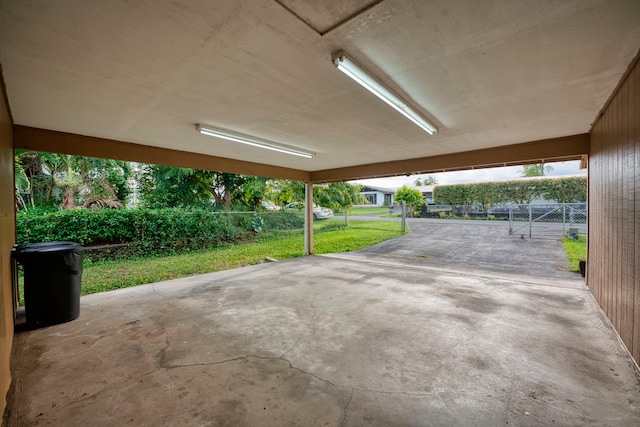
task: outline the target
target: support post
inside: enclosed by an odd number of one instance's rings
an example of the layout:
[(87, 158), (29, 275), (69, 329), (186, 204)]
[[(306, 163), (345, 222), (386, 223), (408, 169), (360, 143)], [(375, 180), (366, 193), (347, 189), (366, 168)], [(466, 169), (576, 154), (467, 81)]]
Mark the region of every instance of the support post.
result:
[(304, 243), (304, 255), (313, 255), (314, 250), (313, 245), (313, 183), (305, 183), (305, 206)]

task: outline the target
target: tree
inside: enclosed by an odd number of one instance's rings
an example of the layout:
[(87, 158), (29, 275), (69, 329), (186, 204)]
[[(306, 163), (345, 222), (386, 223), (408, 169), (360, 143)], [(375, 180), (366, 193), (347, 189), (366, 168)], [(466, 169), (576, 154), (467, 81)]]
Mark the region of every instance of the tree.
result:
[(330, 183), (326, 188), (318, 187), (314, 188), (314, 200), (317, 200), (318, 205), (334, 209), (340, 209), (344, 211), (345, 225), (349, 226), (348, 219), (348, 212), (354, 204), (358, 202), (360, 197), (361, 186), (351, 184), (344, 182), (337, 182), (335, 183)]
[(28, 203), (24, 204), (33, 207), (53, 206), (60, 202), (54, 194), (55, 183), (54, 178), (57, 173), (57, 170), (61, 165), (58, 159), (59, 155), (52, 153), (43, 153), (31, 151), (17, 150), (16, 153), (17, 159), (22, 167), (29, 182), (28, 191), (25, 195), (28, 199)]
[(15, 155), (14, 162), (15, 166), (14, 171), (15, 175), (14, 179), (15, 185), (15, 189), (16, 205), (17, 209), (27, 209), (26, 203), (22, 195), (26, 193), (28, 194), (30, 189), (30, 183), (23, 166), (20, 160), (18, 155)]
[(530, 177), (545, 176), (553, 170), (553, 166), (542, 164), (533, 164), (529, 165), (523, 165), (523, 170), (521, 173), (521, 177)]
[(268, 191), (267, 184), (268, 179), (263, 177), (258, 177), (248, 176), (246, 181), (240, 187), (239, 191), (236, 191), (236, 201), (241, 204), (251, 208), (257, 208), (266, 197)]
[(305, 186), (304, 182), (291, 180), (278, 179), (269, 181), (268, 188), (268, 194), (272, 200), (273, 200), (279, 205), (283, 205), (294, 202), (304, 202), (305, 198)]
[(438, 183), (437, 178), (429, 175), (423, 178), (418, 178), (414, 181), (414, 185), (417, 186), (426, 186), (435, 185)]
[(22, 205), (22, 208), (53, 205), (59, 203), (63, 209), (72, 209), (79, 205), (83, 207), (121, 207), (129, 191), (127, 182), (131, 174), (131, 168), (128, 162), (52, 153), (44, 153), (20, 150), (16, 152), (16, 167), (22, 170), (28, 182), (28, 187), (23, 185), (21, 191), (27, 198)]
[(425, 203), (424, 197), (420, 191), (416, 189), (412, 189), (404, 185), (396, 191), (395, 196), (395, 200), (398, 202), (406, 202), (406, 204), (412, 208), (411, 212), (415, 215), (419, 215), (423, 204)]
[(146, 164), (141, 166), (138, 178), (142, 203), (145, 207), (154, 208), (208, 206), (213, 198), (208, 183), (214, 179), (208, 171), (199, 172), (197, 169), (172, 167)]
[(264, 196), (267, 179), (258, 177), (205, 170), (154, 165), (143, 165), (139, 179), (141, 186), (140, 191), (143, 202), (146, 206), (155, 208), (174, 207), (208, 207), (214, 202), (216, 206), (228, 209), (235, 203), (239, 207), (255, 208)]

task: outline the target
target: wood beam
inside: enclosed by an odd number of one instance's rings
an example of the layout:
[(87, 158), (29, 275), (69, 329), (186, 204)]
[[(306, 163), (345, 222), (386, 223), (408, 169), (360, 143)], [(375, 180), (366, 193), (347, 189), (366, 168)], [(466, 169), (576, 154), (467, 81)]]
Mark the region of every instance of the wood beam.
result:
[(193, 168), (248, 175), (296, 180), (308, 182), (310, 178), (309, 172), (300, 170), (233, 159), (171, 149), (156, 147), (113, 140), (16, 125), (13, 128), (14, 140), (13, 138), (14, 149), (23, 149), (120, 160), (162, 165)]
[(369, 164), (317, 171), (312, 172), (190, 152), (150, 146), (30, 127), (14, 125), (14, 148), (121, 160), (181, 167), (186, 167), (249, 175), (296, 180), (315, 183), (345, 181), (359, 179), (394, 176), (407, 174), (430, 173), (517, 165), (582, 159), (589, 154), (589, 134), (584, 134), (451, 154)]
[(588, 134), (577, 135), (490, 148), (435, 156), (362, 165), (311, 172), (311, 181), (315, 183), (332, 182), (403, 175), (452, 171), (541, 163), (558, 161), (579, 160), (584, 156), (589, 154), (590, 139)]

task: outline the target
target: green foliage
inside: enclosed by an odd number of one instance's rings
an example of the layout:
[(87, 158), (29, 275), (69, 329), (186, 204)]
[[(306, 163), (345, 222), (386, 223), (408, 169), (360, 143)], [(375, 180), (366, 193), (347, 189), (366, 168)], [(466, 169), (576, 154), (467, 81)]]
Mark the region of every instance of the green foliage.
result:
[(360, 200), (360, 196), (361, 186), (357, 185), (353, 185), (345, 182), (328, 183), (327, 187), (314, 188), (314, 201), (320, 206), (321, 206), (333, 209), (341, 209), (344, 213), (345, 225), (348, 225), (348, 219), (347, 214), (349, 209)]
[(75, 241), (84, 246), (128, 243), (132, 254), (155, 254), (172, 253), (177, 251), (213, 247), (238, 238), (241, 230), (234, 226), (228, 216), (205, 211), (187, 211), (180, 209), (146, 210), (107, 210), (95, 211), (83, 209), (39, 214), (30, 212), (18, 213), (17, 220), (18, 243), (22, 245), (40, 241)]
[[(29, 209), (33, 207), (59, 204), (66, 209), (71, 209), (76, 206), (91, 207), (121, 207), (123, 202), (130, 192), (128, 181), (132, 174), (130, 164), (126, 162), (113, 160), (69, 155), (18, 150), (16, 154), (16, 169), (21, 173), (21, 179), (17, 184), (21, 201), (19, 209)], [(28, 180), (28, 185), (24, 185), (22, 178)]]
[(563, 245), (569, 261), (570, 267), (570, 271), (579, 272), (579, 260), (586, 259), (586, 235), (580, 234), (577, 240), (569, 239), (567, 237), (563, 238)]
[[(82, 293), (87, 294), (177, 278), (239, 267), (264, 261), (266, 257), (282, 260), (301, 256), (303, 252), (303, 239), (301, 231), (293, 235), (287, 231), (273, 234), (264, 234), (252, 241), (233, 245), (226, 245), (211, 249), (176, 255), (148, 258), (107, 261), (85, 264), (82, 280)], [(329, 220), (313, 226), (318, 231), (314, 240), (315, 252), (319, 254), (356, 250), (402, 235), (399, 224), (395, 222), (353, 221), (349, 228)]]
[(233, 206), (238, 206), (244, 209), (253, 209), (258, 206), (265, 194), (266, 184), (265, 178), (205, 170), (154, 165), (142, 165), (138, 175), (142, 204), (146, 208), (170, 208), (174, 207), (189, 208), (207, 208), (214, 205), (219, 209), (228, 209)]
[(375, 206), (377, 207), (357, 207), (352, 209), (352, 216), (372, 214), (385, 214), (389, 212), (389, 208), (387, 207), (379, 207)]
[(422, 178), (417, 178), (414, 182), (415, 186), (427, 186), (436, 185), (439, 181), (434, 177), (430, 175), (429, 175), (425, 177), (421, 179)]
[(305, 184), (301, 181), (297, 181), (277, 179), (278, 180), (272, 180), (268, 182), (268, 195), (271, 201), (272, 199), (275, 204), (283, 206), (289, 203), (296, 202), (304, 202), (305, 198)]
[(256, 215), (252, 217), (251, 222), (251, 228), (253, 231), (257, 233), (262, 232), (264, 223), (264, 221), (262, 217)]
[(395, 196), (395, 201), (400, 203), (404, 201), (409, 206), (413, 208), (413, 213), (418, 216), (425, 201), (424, 197), (419, 190), (410, 188), (405, 185), (396, 191)]
[(242, 176), (244, 179), (238, 189), (240, 191), (234, 191), (234, 198), (232, 201), (247, 208), (252, 209), (259, 207), (262, 201), (266, 197), (267, 191), (267, 178), (262, 177)]
[(210, 205), (214, 197), (211, 190), (211, 184), (214, 178), (214, 172), (193, 169), (153, 165), (141, 165), (138, 180), (140, 184), (140, 195), (143, 206), (152, 209), (171, 208), (175, 207), (180, 208), (203, 208)]
[(359, 199), (359, 193), (362, 187), (358, 185), (354, 185), (344, 182), (336, 182), (334, 183), (330, 183), (325, 187), (314, 188), (314, 201), (320, 206), (321, 206), (333, 209), (350, 209)]
[(204, 210), (188, 210), (175, 208), (154, 210), (141, 209), (133, 210), (104, 210), (98, 211), (83, 209), (48, 211), (44, 210), (34, 210), (19, 212), (16, 219), (19, 245), (43, 241), (74, 241), (84, 246), (93, 246), (127, 244), (128, 248), (125, 252), (126, 256), (162, 254), (213, 247), (242, 238), (245, 232), (250, 231), (254, 232), (279, 230), (302, 229), (304, 225), (304, 216), (297, 212), (270, 212), (256, 216), (251, 212), (234, 214)]
[(31, 185), (24, 168), (17, 154), (14, 161), (15, 167), (14, 169), (15, 173), (14, 179), (16, 192), (16, 205), (18, 209), (27, 209), (28, 207), (27, 203), (24, 198), (22, 194), (29, 194)]
[(462, 205), (470, 204), (474, 203), (468, 201), (472, 200), (471, 193), (471, 184), (459, 184), (457, 185), (444, 185), (436, 186), (433, 191), (434, 201), (437, 204)]
[(503, 203), (528, 203), (535, 198), (542, 198), (563, 203), (577, 202), (586, 200), (587, 190), (586, 177), (571, 177), (570, 178), (510, 181), (435, 186), (434, 191), (434, 199), (438, 204), (465, 205), (482, 204), (485, 208), (491, 205)]
[(281, 211), (277, 212), (269, 212), (261, 213), (261, 217), (263, 220), (263, 228), (265, 231), (284, 230), (302, 229), (304, 226), (304, 214), (294, 211)]
[(586, 178), (575, 177), (574, 177), (555, 180), (546, 180), (545, 195), (547, 199), (554, 200), (560, 203), (572, 203), (585, 201), (587, 198), (587, 185)]
[(524, 165), (521, 174), (522, 177), (529, 177), (544, 176), (553, 170), (553, 166), (542, 164), (532, 164), (530, 165)]

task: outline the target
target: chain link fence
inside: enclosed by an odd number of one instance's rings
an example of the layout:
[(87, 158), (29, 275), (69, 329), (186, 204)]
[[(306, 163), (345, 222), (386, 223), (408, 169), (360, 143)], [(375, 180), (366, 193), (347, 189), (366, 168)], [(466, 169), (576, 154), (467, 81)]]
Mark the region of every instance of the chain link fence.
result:
[(526, 237), (561, 237), (565, 236), (576, 237), (580, 234), (587, 234), (587, 203), (568, 203), (564, 204), (556, 203), (548, 203), (546, 204), (516, 204), (508, 206), (509, 226), (509, 234), (523, 238)]

